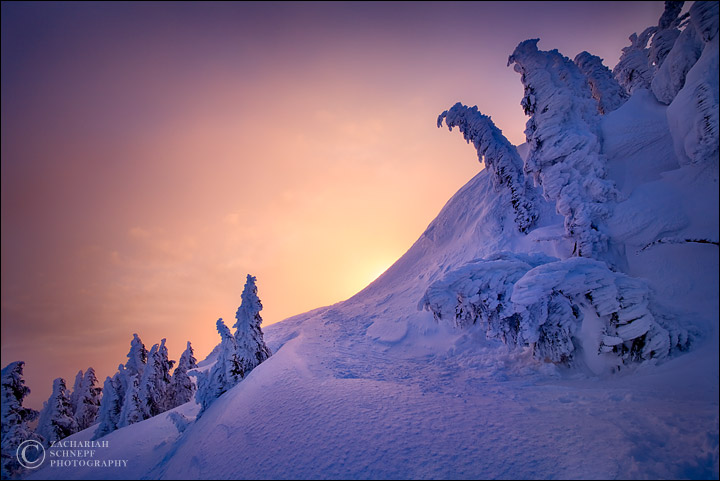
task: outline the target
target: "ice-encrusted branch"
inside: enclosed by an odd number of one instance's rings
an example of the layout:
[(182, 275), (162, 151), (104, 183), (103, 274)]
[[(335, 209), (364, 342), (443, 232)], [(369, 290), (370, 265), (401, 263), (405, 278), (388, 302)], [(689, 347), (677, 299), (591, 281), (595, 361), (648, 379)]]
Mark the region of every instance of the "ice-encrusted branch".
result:
[(456, 126), (461, 131), (466, 141), (473, 144), (477, 151), (479, 160), (494, 174), (493, 182), (496, 189), (505, 186), (511, 191), (511, 201), (515, 214), (515, 222), (520, 232), (527, 232), (538, 217), (532, 197), (532, 190), (526, 188), (525, 177), (522, 171), (523, 162), (515, 147), (507, 139), (492, 121), (490, 117), (479, 112), (477, 106), (470, 108), (459, 102), (439, 115), (437, 121), (437, 126), (441, 127), (444, 120), (450, 131)]
[(586, 78), (575, 64), (555, 50), (545, 52), (537, 49), (538, 39), (531, 39), (520, 43), (508, 60), (508, 65), (514, 64), (514, 70), (521, 73), (526, 95), (521, 103), (531, 118), (527, 121), (525, 133), (531, 149), (523, 167), (543, 188), (544, 198), (555, 202), (557, 212), (565, 217), (565, 234), (576, 241), (576, 255), (596, 257), (607, 251), (607, 237), (601, 224), (611, 211), (611, 202), (616, 199), (617, 193), (612, 183), (606, 180), (605, 159), (600, 153), (600, 118)]
[(626, 92), (614, 78), (610, 69), (603, 64), (601, 58), (584, 51), (575, 57), (574, 62), (586, 77), (591, 89), (592, 97), (596, 100), (598, 111), (601, 115), (608, 113), (618, 108), (627, 101), (628, 96)]
[(654, 241), (645, 245), (645, 246), (638, 250), (637, 253), (644, 251), (649, 248), (661, 244), (678, 244), (691, 243), (708, 244), (713, 245), (720, 246), (719, 242), (708, 239), (674, 238), (669, 237), (665, 237)]

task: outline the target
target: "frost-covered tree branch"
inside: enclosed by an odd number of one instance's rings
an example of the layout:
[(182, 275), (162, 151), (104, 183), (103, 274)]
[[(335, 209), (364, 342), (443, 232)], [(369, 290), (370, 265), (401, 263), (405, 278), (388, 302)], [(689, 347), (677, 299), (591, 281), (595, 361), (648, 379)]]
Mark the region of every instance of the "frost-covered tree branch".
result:
[(720, 242), (707, 239), (695, 239), (685, 238), (687, 239), (666, 237), (654, 241), (642, 247), (638, 252), (641, 252), (651, 247), (661, 244), (678, 244), (691, 243), (708, 244), (713, 245), (720, 246)]
[(478, 111), (477, 106), (470, 108), (458, 102), (452, 107), (439, 115), (437, 121), (438, 128), (442, 126), (444, 120), (450, 131), (454, 127), (458, 127), (467, 142), (473, 144), (477, 151), (479, 160), (494, 174), (493, 182), (496, 189), (505, 186), (511, 191), (511, 201), (515, 214), (515, 221), (519, 232), (526, 232), (531, 228), (538, 216), (532, 199), (533, 194), (531, 189), (526, 188), (525, 177), (522, 171), (522, 160), (515, 148), (495, 125), (489, 116), (484, 115)]

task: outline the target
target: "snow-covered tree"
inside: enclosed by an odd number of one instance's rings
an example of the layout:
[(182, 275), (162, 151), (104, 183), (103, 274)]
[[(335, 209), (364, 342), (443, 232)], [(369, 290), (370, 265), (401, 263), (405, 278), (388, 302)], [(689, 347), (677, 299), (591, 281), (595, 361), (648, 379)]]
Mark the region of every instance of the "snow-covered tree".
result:
[(270, 349), (266, 346), (261, 328), (262, 319), (260, 315), (263, 306), (257, 294), (256, 278), (248, 273), (241, 297), (241, 304), (236, 313), (236, 322), (233, 326), (236, 330), (234, 336), (236, 342), (237, 356), (241, 361), (242, 371), (241, 378), (246, 376), (251, 370), (271, 356)]
[(124, 365), (127, 372), (128, 379), (132, 376), (137, 374), (140, 378), (142, 376), (147, 360), (148, 353), (144, 345), (138, 335), (134, 332), (130, 350), (127, 355), (128, 359), (127, 363)]
[(141, 421), (150, 417), (140, 393), (140, 384), (138, 380), (138, 375), (134, 373), (127, 381), (127, 391), (122, 405), (122, 409), (118, 420), (117, 428), (121, 428)]
[(686, 348), (688, 340), (687, 332), (673, 325), (665, 325), (653, 315), (649, 307), (650, 291), (643, 281), (612, 270), (602, 261), (576, 257), (560, 261), (540, 254), (530, 255), (505, 252), (483, 259), (478, 259), (450, 272), (430, 286), (417, 307), (431, 311), (438, 322), (450, 322), (459, 328), (479, 324), (485, 329), (487, 338), (498, 339), (511, 346), (530, 346), (535, 358), (556, 363), (571, 363), (579, 349), (605, 358), (607, 365), (616, 368), (625, 363), (665, 357), (674, 350)]
[[(695, 2), (690, 9), (690, 22), (685, 31), (693, 29), (697, 37), (703, 42), (701, 54), (697, 60), (688, 70), (683, 85), (667, 109), (667, 115), (675, 146), (675, 151), (681, 164), (702, 166), (713, 165), (718, 166), (718, 147), (720, 140), (719, 100), (720, 96), (718, 81), (718, 13), (719, 7), (717, 2)], [(674, 51), (682, 46), (675, 46), (669, 55), (666, 64), (670, 62)]]
[(76, 391), (72, 391), (74, 396), (77, 391), (76, 401), (75, 418), (77, 422), (79, 431), (85, 429), (96, 423), (100, 407), (102, 388), (96, 386), (97, 380), (94, 369), (90, 366), (85, 372), (79, 387)]
[(659, 66), (651, 83), (651, 89), (656, 98), (664, 104), (670, 104), (685, 83), (686, 75), (699, 58), (704, 46), (703, 40), (692, 22), (689, 22), (679, 35), (666, 57), (664, 62)]
[(484, 115), (478, 111), (477, 106), (470, 108), (458, 102), (454, 106), (440, 114), (437, 120), (437, 124), (440, 128), (444, 120), (450, 131), (454, 127), (458, 127), (467, 142), (472, 142), (477, 151), (479, 160), (493, 173), (493, 184), (496, 190), (503, 186), (510, 190), (511, 203), (515, 213), (515, 222), (519, 232), (526, 232), (531, 228), (538, 216), (534, 204), (534, 194), (531, 187), (526, 186), (525, 177), (522, 171), (523, 161), (515, 148), (494, 124), (489, 116)]
[(627, 101), (628, 96), (624, 89), (618, 84), (609, 68), (604, 65), (602, 59), (585, 51), (583, 51), (575, 57), (574, 62), (586, 77), (591, 90), (592, 96), (597, 103), (598, 112), (603, 115), (617, 109)]
[(188, 374), (189, 371), (197, 367), (196, 360), (190, 341), (188, 341), (186, 349), (182, 354), (173, 374), (170, 382), (169, 397), (169, 401), (168, 410), (186, 403), (192, 399), (196, 389), (195, 384)]
[(205, 372), (196, 371), (190, 374), (197, 376), (198, 388), (196, 394), (196, 400), (201, 406), (201, 414), (218, 397), (241, 381), (245, 374), (242, 359), (238, 356), (236, 340), (221, 318), (216, 321), (216, 326), (221, 339), (217, 360), (209, 370)]
[(654, 68), (655, 71), (660, 68), (671, 49), (681, 33), (679, 27), (681, 21), (688, 17), (688, 13), (681, 17), (680, 15), (684, 1), (666, 1), (664, 11), (658, 22), (657, 32), (653, 35), (648, 54), (650, 63)]
[(637, 33), (633, 33), (629, 38), (631, 45), (624, 47), (619, 61), (613, 70), (613, 74), (620, 85), (624, 88), (627, 93), (631, 94), (639, 88), (649, 89), (652, 81), (654, 71), (654, 67), (650, 64), (648, 42), (657, 30), (656, 26), (646, 28), (638, 37)]
[(119, 424), (126, 392), (124, 366), (120, 364), (116, 373), (112, 378), (107, 377), (104, 383), (102, 390), (103, 395), (98, 416), (98, 426), (92, 439), (97, 439), (117, 429)]
[(574, 63), (555, 50), (545, 52), (537, 49), (538, 39), (531, 39), (520, 43), (508, 60), (508, 65), (513, 64), (525, 87), (525, 95), (521, 103), (530, 118), (527, 123), (525, 132), (530, 149), (524, 168), (543, 188), (543, 196), (550, 201), (554, 201), (557, 212), (565, 217), (565, 234), (576, 242), (576, 255), (588, 257), (603, 256), (608, 250), (608, 238), (603, 229), (603, 221), (611, 211), (611, 202), (615, 200), (617, 193), (612, 183), (606, 180), (606, 158), (600, 154), (601, 144), (600, 118), (586, 78)]
[(47, 447), (53, 442), (64, 438), (78, 431), (78, 426), (73, 414), (69, 396), (64, 378), (56, 378), (53, 383), (53, 391), (40, 414), (38, 425), (36, 429), (37, 434), (44, 438)]
[(30, 393), (30, 389), (26, 387), (23, 377), (24, 361), (17, 361), (9, 364), (1, 370), (1, 397), (0, 448), (2, 463), (1, 473), (4, 480), (19, 476), (24, 470), (16, 458), (17, 447), (26, 440), (42, 441), (41, 437), (37, 435), (29, 428), (28, 423), (38, 418), (38, 411), (23, 406), (23, 399)]
[[(669, 104), (682, 86), (686, 73), (699, 56), (699, 44), (697, 34), (691, 29), (680, 30), (686, 25), (688, 14), (680, 15), (684, 1), (666, 1), (664, 11), (656, 26), (647, 27), (639, 36), (635, 33), (630, 36), (631, 46), (625, 47), (613, 73), (619, 84), (630, 94), (640, 88), (650, 89), (661, 102)], [(680, 42), (682, 52), (670, 55), (678, 42)]]
[(72, 391), (70, 395), (70, 401), (71, 407), (73, 414), (76, 412), (78, 404), (78, 397), (82, 388), (83, 377), (84, 373), (81, 369), (76, 375)]
[(140, 377), (138, 392), (148, 418), (152, 417), (165, 411), (169, 405), (169, 401), (170, 371), (175, 361), (169, 360), (168, 351), (165, 345), (166, 339), (162, 339), (160, 344), (154, 344), (148, 356), (147, 364), (141, 378)]

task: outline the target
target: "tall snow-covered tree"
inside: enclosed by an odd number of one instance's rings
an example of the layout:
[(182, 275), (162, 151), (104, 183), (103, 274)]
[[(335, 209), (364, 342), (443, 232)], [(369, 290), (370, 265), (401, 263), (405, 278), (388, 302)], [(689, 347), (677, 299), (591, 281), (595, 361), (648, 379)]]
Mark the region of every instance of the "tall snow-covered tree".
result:
[(169, 395), (169, 401), (168, 410), (186, 403), (192, 399), (196, 389), (195, 384), (188, 374), (189, 371), (197, 367), (196, 359), (193, 354), (194, 354), (190, 341), (188, 341), (186, 349), (182, 354), (173, 374), (170, 382)]
[(126, 392), (124, 366), (120, 364), (116, 373), (112, 378), (107, 377), (104, 383), (102, 390), (103, 394), (97, 419), (99, 424), (92, 439), (97, 439), (108, 434), (117, 429), (119, 424)]
[(51, 395), (41, 412), (36, 432), (45, 439), (46, 446), (53, 442), (64, 438), (78, 431), (78, 426), (73, 414), (69, 396), (64, 378), (56, 378), (53, 383), (53, 390)]
[(29, 428), (28, 423), (38, 418), (38, 411), (23, 406), (23, 399), (30, 393), (30, 389), (26, 387), (23, 377), (24, 361), (17, 361), (9, 364), (1, 370), (1, 406), (0, 439), (2, 465), (1, 470), (2, 478), (8, 479), (20, 476), (24, 469), (19, 463), (16, 457), (16, 449), (23, 442), (27, 440), (43, 441), (41, 437), (36, 434)]
[(525, 95), (521, 103), (530, 118), (527, 123), (525, 132), (530, 149), (524, 168), (543, 188), (543, 195), (547, 200), (555, 202), (556, 211), (565, 217), (565, 234), (575, 241), (575, 255), (587, 257), (601, 257), (609, 250), (608, 237), (603, 230), (603, 222), (611, 211), (611, 204), (616, 198), (617, 192), (612, 183), (606, 180), (606, 158), (600, 154), (601, 142), (600, 117), (585, 77), (575, 64), (556, 50), (540, 51), (537, 47), (538, 38), (520, 42), (507, 62), (513, 64), (525, 87)]
[(138, 393), (143, 404), (147, 417), (152, 417), (163, 412), (168, 408), (169, 402), (170, 371), (175, 362), (168, 359), (168, 351), (165, 345), (166, 339), (162, 339), (160, 344), (154, 344), (148, 356), (147, 364), (139, 383)]
[(242, 368), (241, 378), (245, 377), (251, 370), (271, 356), (270, 349), (266, 346), (261, 328), (262, 319), (260, 315), (263, 306), (257, 294), (256, 278), (248, 273), (241, 297), (241, 304), (236, 313), (236, 322), (233, 326), (236, 330), (234, 336), (236, 342), (237, 356), (240, 360)]
[[(78, 429), (83, 430), (91, 426), (96, 422), (100, 408), (102, 388), (96, 386), (97, 380), (94, 369), (90, 366), (85, 372), (76, 397), (76, 401), (75, 418), (78, 424)], [(72, 393), (75, 395), (76, 391)]]
[(523, 162), (517, 150), (494, 124), (489, 116), (484, 115), (478, 111), (477, 107), (470, 108), (458, 102), (454, 106), (440, 114), (436, 123), (440, 128), (444, 120), (450, 131), (454, 127), (458, 127), (467, 142), (472, 142), (477, 151), (479, 161), (485, 163), (486, 168), (493, 172), (493, 185), (497, 191), (503, 186), (510, 191), (511, 203), (515, 213), (515, 222), (519, 232), (526, 232), (531, 228), (538, 216), (534, 204), (534, 194), (531, 187), (526, 186), (525, 177), (522, 170)]
[(624, 89), (618, 84), (609, 68), (604, 65), (601, 58), (584, 51), (575, 57), (574, 62), (586, 77), (591, 90), (592, 97), (596, 100), (597, 104), (598, 112), (603, 115), (617, 109), (627, 101), (628, 96)]

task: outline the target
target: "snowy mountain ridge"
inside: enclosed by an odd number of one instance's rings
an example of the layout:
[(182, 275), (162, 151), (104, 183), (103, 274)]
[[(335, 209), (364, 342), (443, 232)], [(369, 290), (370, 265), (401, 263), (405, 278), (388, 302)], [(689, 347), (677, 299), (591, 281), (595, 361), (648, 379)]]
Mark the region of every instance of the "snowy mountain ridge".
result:
[[(455, 194), (406, 254), (370, 285), (347, 301), (299, 315), (264, 329), (271, 356), (199, 414), (200, 406), (193, 402), (105, 435), (111, 449), (98, 455), (128, 461), (124, 469), (43, 467), (29, 478), (213, 478), (328, 478), (480, 478), (676, 478), (709, 479), (718, 477), (718, 97), (718, 2), (696, 2), (685, 19), (671, 4), (657, 26), (632, 39), (614, 72), (621, 88), (607, 87), (609, 77), (589, 54), (576, 57), (575, 64), (556, 51), (538, 51), (536, 39), (522, 42), (511, 56), (526, 88), (523, 106), (530, 115), (527, 146), (510, 146), (488, 117), (459, 103), (442, 113), (437, 123), (459, 128), (486, 167)], [(66, 439), (85, 440), (93, 437), (92, 427)], [(207, 373), (215, 359), (199, 363)]]

